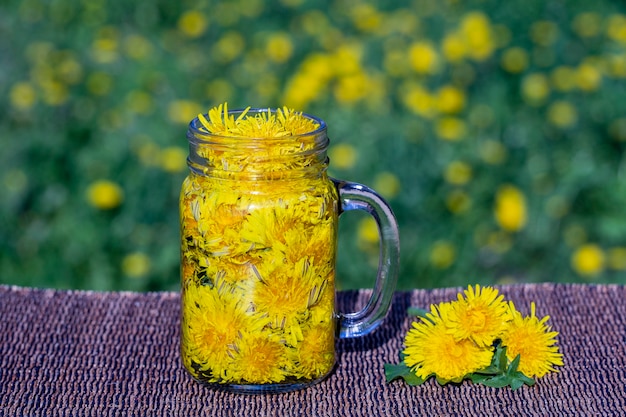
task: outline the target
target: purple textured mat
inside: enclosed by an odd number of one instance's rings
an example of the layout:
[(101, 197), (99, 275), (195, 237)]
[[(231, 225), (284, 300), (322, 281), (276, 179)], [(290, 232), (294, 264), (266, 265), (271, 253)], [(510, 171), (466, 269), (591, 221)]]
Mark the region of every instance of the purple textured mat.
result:
[[(213, 415), (391, 416), (412, 415), (507, 416), (626, 415), (626, 287), (614, 285), (597, 286), (540, 284), (498, 287), (524, 313), (532, 300), (536, 302), (539, 316), (550, 314), (552, 327), (559, 332), (559, 344), (566, 363), (560, 372), (547, 375), (532, 387), (523, 387), (516, 391), (490, 388), (469, 383), (441, 387), (431, 380), (419, 387), (410, 387), (400, 381), (385, 384), (383, 368), (384, 362), (395, 362), (411, 320), (405, 313), (410, 305), (425, 307), (432, 303), (452, 300), (458, 289), (417, 290), (397, 293), (389, 316), (379, 329), (365, 338), (338, 341), (338, 366), (330, 377), (313, 387), (293, 393), (268, 395), (236, 395), (213, 390), (195, 382), (186, 374), (179, 362), (179, 295), (175, 293), (110, 293), (45, 290), (0, 286), (0, 416), (90, 416)], [(338, 301), (342, 311), (354, 310), (367, 299), (370, 291), (339, 292)]]

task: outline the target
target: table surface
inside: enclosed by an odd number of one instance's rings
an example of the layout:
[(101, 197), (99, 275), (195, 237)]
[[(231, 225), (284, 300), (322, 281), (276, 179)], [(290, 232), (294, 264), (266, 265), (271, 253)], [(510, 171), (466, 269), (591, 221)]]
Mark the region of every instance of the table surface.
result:
[[(395, 362), (412, 319), (405, 312), (409, 306), (427, 307), (431, 304), (454, 299), (459, 289), (414, 290), (395, 294), (390, 314), (380, 328), (366, 337), (337, 341), (338, 366), (327, 379), (312, 387), (291, 393), (264, 395), (238, 395), (214, 390), (191, 379), (181, 366), (179, 359), (179, 294), (174, 292), (149, 293), (66, 291), (0, 286), (0, 416), (26, 415), (109, 416), (191, 415), (244, 416), (281, 415), (332, 416), (388, 416), (417, 415), (502, 416), (626, 415), (626, 286), (611, 285), (524, 284), (498, 287), (503, 295), (524, 312), (532, 300), (536, 302), (538, 315), (550, 315), (553, 329), (559, 332), (559, 344), (565, 363), (560, 372), (550, 374), (538, 380), (536, 385), (515, 390), (491, 388), (466, 382), (459, 385), (438, 386), (432, 379), (418, 387), (410, 387), (400, 380), (387, 384), (384, 377), (383, 363)], [(370, 294), (368, 290), (337, 293), (340, 311), (355, 311), (365, 303)]]

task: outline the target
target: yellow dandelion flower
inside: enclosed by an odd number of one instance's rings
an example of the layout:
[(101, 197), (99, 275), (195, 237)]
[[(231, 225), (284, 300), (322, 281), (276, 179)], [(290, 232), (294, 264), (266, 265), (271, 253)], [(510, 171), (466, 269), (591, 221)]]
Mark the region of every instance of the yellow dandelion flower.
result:
[(446, 269), (450, 267), (454, 262), (456, 257), (456, 249), (452, 243), (446, 240), (439, 240), (434, 243), (430, 251), (429, 259), (431, 264), (438, 269)]
[(236, 352), (233, 356), (233, 363), (229, 366), (229, 370), (232, 369), (232, 378), (240, 381), (242, 380), (248, 383), (257, 384), (275, 383), (283, 381), (286, 377), (284, 369), (287, 362), (286, 347), (280, 342), (280, 338), (267, 332), (259, 332), (251, 334), (245, 334), (237, 345)]
[(509, 302), (509, 313), (511, 318), (501, 338), (503, 346), (507, 346), (507, 358), (512, 361), (519, 355), (520, 359), (518, 370), (528, 377), (541, 377), (549, 372), (557, 370), (553, 367), (563, 365), (563, 355), (559, 353), (556, 338), (558, 332), (551, 331), (551, 327), (546, 324), (550, 316), (539, 319), (536, 315), (535, 302), (531, 303), (531, 315), (525, 318), (515, 308), (512, 302)]
[(446, 168), (444, 173), (444, 177), (447, 182), (454, 185), (463, 185), (470, 181), (472, 177), (472, 168), (469, 164), (462, 161), (452, 161)]
[(508, 72), (516, 74), (524, 71), (528, 66), (529, 61), (528, 54), (523, 48), (517, 47), (512, 47), (503, 52), (501, 60), (501, 64), (502, 68)]
[(602, 75), (598, 68), (593, 65), (586, 63), (582, 63), (577, 69), (576, 76), (576, 80), (578, 87), (580, 90), (589, 92), (598, 90), (602, 81)]
[(311, 379), (315, 379), (324, 376), (331, 370), (335, 363), (334, 344), (334, 331), (333, 320), (328, 322), (312, 326), (305, 331), (303, 335), (303, 340), (296, 346), (293, 372), (296, 377)]
[(267, 41), (265, 51), (269, 59), (275, 62), (280, 63), (286, 62), (293, 54), (293, 44), (291, 38), (288, 33), (279, 32), (271, 35)]
[(571, 264), (573, 269), (582, 276), (587, 277), (594, 277), (603, 272), (605, 265), (605, 255), (603, 250), (596, 244), (585, 244), (576, 249), (571, 258)]
[(622, 271), (626, 271), (626, 247), (614, 247), (609, 250), (607, 254), (607, 265), (612, 269)]
[(189, 38), (195, 38), (199, 37), (204, 34), (208, 26), (208, 20), (206, 16), (201, 12), (196, 10), (191, 10), (183, 13), (180, 17), (178, 21), (178, 28), (181, 33), (185, 36)]
[(355, 166), (358, 157), (358, 153), (357, 149), (353, 146), (349, 144), (338, 144), (331, 147), (328, 152), (329, 158), (332, 162), (333, 168), (340, 169), (349, 169)]
[(179, 147), (173, 147), (168, 147), (162, 150), (160, 154), (160, 164), (163, 170), (167, 172), (174, 173), (180, 172), (184, 171), (187, 167), (186, 161), (187, 153), (185, 150)]
[(521, 92), (524, 99), (529, 105), (539, 105), (545, 102), (550, 93), (550, 88), (548, 79), (544, 74), (538, 73), (534, 73), (526, 76), (522, 79)]
[(421, 85), (411, 83), (402, 87), (401, 95), (405, 106), (414, 113), (424, 117), (430, 118), (436, 114), (436, 102), (435, 97), (431, 94)]
[(575, 33), (582, 38), (587, 38), (596, 36), (600, 33), (602, 26), (602, 17), (598, 13), (592, 12), (583, 12), (576, 15), (572, 21), (571, 26)]
[(231, 365), (232, 358), (241, 339), (243, 330), (250, 333), (258, 332), (267, 324), (267, 320), (259, 315), (252, 316), (246, 313), (246, 306), (241, 303), (239, 299), (231, 294), (224, 292), (220, 294), (217, 289), (191, 283), (183, 286), (182, 295), (182, 336), (184, 340), (182, 353), (185, 363), (192, 363), (204, 372), (210, 372), (210, 380), (215, 381), (224, 378)]
[(456, 63), (462, 61), (468, 53), (467, 49), (467, 45), (461, 33), (456, 32), (452, 32), (446, 34), (443, 40), (442, 47), (442, 51), (443, 55), (449, 62)]
[(479, 346), (486, 347), (492, 346), (495, 340), (500, 336), (509, 317), (507, 305), (503, 296), (499, 294), (498, 290), (491, 287), (481, 287), (477, 284), (474, 288), (470, 286), (464, 291), (465, 297), (458, 293), (458, 300), (452, 303), (447, 317), (446, 324), (449, 333), (454, 336), (455, 340), (461, 340), (470, 339)]
[(436, 99), (436, 106), (440, 112), (449, 114), (458, 113), (464, 109), (466, 100), (465, 94), (462, 90), (450, 85), (445, 85), (437, 92)]
[(169, 120), (175, 123), (184, 124), (188, 124), (191, 119), (200, 111), (201, 107), (198, 103), (193, 101), (187, 100), (174, 100), (168, 104), (168, 112), (167, 112)]
[(212, 50), (212, 57), (221, 63), (227, 63), (231, 62), (241, 55), (245, 47), (245, 39), (241, 33), (234, 31), (227, 32), (215, 42), (213, 43)]
[(255, 311), (268, 317), (274, 327), (287, 328), (291, 326), (296, 326), (306, 313), (307, 309), (316, 301), (312, 297), (318, 296), (325, 281), (314, 280), (310, 273), (314, 270), (306, 259), (302, 259), (298, 264), (279, 267), (268, 276), (261, 276), (259, 281), (251, 283), (253, 287), (248, 293), (253, 295), (252, 303)]
[(433, 74), (438, 72), (440, 67), (440, 59), (435, 47), (430, 42), (424, 41), (420, 41), (412, 44), (409, 48), (409, 61), (413, 70), (420, 74)]
[(106, 180), (98, 180), (89, 185), (86, 192), (88, 202), (95, 207), (102, 210), (109, 210), (117, 207), (124, 201), (124, 194), (122, 188), (116, 183)]
[(135, 252), (137, 253), (132, 253), (125, 256), (122, 261), (122, 269), (124, 274), (132, 278), (140, 278), (146, 276), (150, 272), (151, 266), (151, 262), (149, 257), (145, 254), (140, 252)]
[(613, 14), (609, 16), (608, 21), (606, 27), (606, 32), (609, 38), (623, 44), (626, 44), (626, 15), (620, 14)]
[(578, 113), (575, 107), (569, 102), (560, 100), (551, 103), (547, 110), (547, 117), (549, 122), (556, 127), (563, 129), (570, 128), (576, 124), (578, 117)]
[(249, 107), (242, 112), (236, 117), (228, 112), (228, 105), (225, 103), (211, 109), (208, 113), (209, 120), (202, 114), (197, 115), (204, 129), (212, 134), (235, 137), (258, 138), (277, 138), (298, 135), (313, 132), (319, 127), (319, 123), (305, 117), (300, 113), (286, 107), (276, 110), (275, 114), (270, 110), (257, 113), (253, 116), (248, 117)]
[(433, 374), (441, 381), (459, 382), (468, 374), (484, 368), (490, 364), (492, 357), (492, 348), (479, 347), (469, 339), (458, 341), (449, 332), (446, 326), (447, 316), (451, 307), (449, 303), (442, 303), (437, 306), (433, 305), (426, 318), (413, 323), (404, 340), (404, 361), (419, 378), (426, 379)]
[(481, 12), (469, 12), (462, 20), (460, 29), (467, 46), (468, 55), (475, 60), (481, 61), (486, 59), (491, 56), (496, 47), (493, 33), (494, 30), (487, 16)]
[(35, 104), (37, 100), (37, 94), (32, 84), (27, 82), (19, 82), (12, 86), (9, 94), (11, 105), (15, 108), (19, 110), (28, 110), (32, 108)]
[(462, 190), (453, 190), (446, 195), (446, 206), (451, 213), (456, 214), (460, 214), (465, 212), (471, 208), (472, 204), (472, 200), (469, 194)]
[(557, 24), (550, 21), (541, 20), (533, 23), (530, 29), (530, 36), (534, 43), (546, 47), (551, 45), (555, 43), (557, 39), (559, 34), (559, 30)]
[(379, 232), (378, 227), (376, 221), (372, 218), (369, 217), (362, 219), (359, 223), (357, 231), (357, 236), (360, 242), (362, 242), (366, 245), (378, 244), (379, 240)]
[(392, 199), (398, 195), (401, 189), (401, 185), (400, 181), (396, 175), (390, 172), (381, 172), (375, 176), (373, 184), (378, 193), (387, 199)]
[(491, 165), (497, 165), (502, 164), (506, 160), (507, 156), (507, 149), (501, 142), (493, 140), (487, 140), (481, 144), (479, 151), (482, 160)]
[(438, 137), (444, 140), (453, 141), (457, 141), (463, 139), (466, 132), (466, 127), (465, 122), (461, 119), (454, 117), (445, 117), (438, 119), (435, 128), (436, 133)]
[(574, 68), (567, 66), (558, 66), (552, 71), (550, 75), (550, 79), (551, 83), (555, 90), (563, 92), (573, 91), (577, 86), (577, 72)]
[(503, 230), (511, 232), (515, 232), (520, 230), (526, 225), (527, 219), (526, 200), (524, 195), (518, 188), (511, 185), (506, 185), (499, 188), (496, 195), (494, 213), (496, 221)]

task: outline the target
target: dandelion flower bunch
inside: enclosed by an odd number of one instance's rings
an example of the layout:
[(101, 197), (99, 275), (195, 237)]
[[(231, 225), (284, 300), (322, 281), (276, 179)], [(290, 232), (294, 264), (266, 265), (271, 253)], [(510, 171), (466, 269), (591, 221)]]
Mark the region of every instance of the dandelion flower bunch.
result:
[(405, 338), (400, 364), (385, 364), (385, 371), (388, 382), (400, 377), (412, 385), (420, 385), (432, 376), (442, 385), (452, 382), (459, 383), (466, 379), (492, 387), (510, 387), (515, 390), (523, 385), (534, 385), (533, 377), (541, 377), (563, 365), (563, 356), (558, 350), (556, 337), (559, 333), (552, 331), (547, 323), (549, 316), (537, 318), (535, 303), (531, 303), (531, 314), (524, 317), (511, 302), (506, 302), (495, 288), (475, 286), (467, 289), (454, 301), (432, 305), (430, 311), (409, 309), (421, 319), (413, 323)]
[(325, 173), (325, 142), (319, 140), (320, 122), (289, 109), (243, 111), (229, 112), (225, 102), (199, 117), (198, 134), (192, 141), (191, 159), (203, 160), (201, 169), (191, 170), (182, 187), (180, 203), (181, 226), (182, 318), (181, 356), (186, 369), (199, 381), (226, 385), (295, 384), (307, 383), (326, 376), (335, 364), (334, 339), (335, 331), (334, 286), (335, 239), (337, 224), (337, 190)]

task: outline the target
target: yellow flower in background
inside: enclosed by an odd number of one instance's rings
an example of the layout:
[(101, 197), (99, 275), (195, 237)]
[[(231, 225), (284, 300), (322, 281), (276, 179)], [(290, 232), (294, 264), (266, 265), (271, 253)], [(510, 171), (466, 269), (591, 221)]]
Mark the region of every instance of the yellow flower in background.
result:
[(498, 189), (495, 198), (495, 203), (494, 212), (495, 218), (499, 226), (504, 230), (510, 232), (516, 232), (522, 229), (526, 224), (527, 220), (526, 203), (526, 199), (524, 195), (517, 187), (510, 185), (504, 185)]
[(620, 271), (626, 271), (626, 247), (615, 247), (608, 250), (607, 257), (607, 265), (612, 269)]
[(457, 141), (463, 139), (466, 132), (466, 126), (464, 121), (458, 118), (452, 117), (444, 117), (437, 120), (435, 128), (436, 133), (438, 137), (444, 140), (453, 141)]
[(497, 165), (501, 164), (506, 160), (507, 156), (507, 149), (501, 142), (493, 140), (485, 140), (481, 145), (479, 149), (480, 156), (485, 162), (491, 165)]
[(212, 55), (219, 63), (227, 63), (231, 62), (241, 55), (245, 47), (245, 39), (242, 34), (236, 31), (228, 31), (221, 36), (212, 46)]
[(576, 123), (578, 119), (578, 114), (576, 109), (570, 102), (564, 101), (556, 101), (551, 103), (547, 110), (547, 117), (549, 122), (555, 126), (564, 129), (573, 127)]
[(594, 65), (583, 63), (577, 68), (576, 77), (576, 81), (579, 89), (589, 92), (598, 90), (602, 81), (602, 74)]
[(576, 15), (572, 21), (571, 26), (574, 31), (579, 37), (584, 38), (588, 38), (593, 37), (599, 35), (602, 27), (602, 17), (598, 13), (592, 12), (583, 12)]
[(552, 45), (556, 42), (559, 35), (559, 29), (555, 22), (549, 21), (541, 20), (535, 22), (531, 25), (530, 32), (530, 36), (533, 42), (541, 46), (546, 47)]
[(443, 40), (442, 45), (442, 51), (444, 58), (448, 61), (452, 63), (456, 63), (461, 61), (468, 55), (467, 46), (465, 40), (461, 34), (457, 32), (451, 32), (446, 34)]
[(338, 79), (334, 89), (334, 95), (338, 102), (344, 104), (349, 104), (366, 97), (368, 93), (368, 89), (371, 83), (371, 82), (365, 73), (359, 71), (351, 74), (342, 76)]
[(434, 74), (438, 72), (440, 68), (440, 59), (437, 51), (433, 44), (427, 41), (418, 41), (410, 45), (408, 53), (409, 53), (409, 61), (413, 70), (419, 74)]
[(472, 177), (472, 169), (470, 165), (462, 161), (452, 161), (446, 168), (444, 175), (444, 177), (448, 183), (455, 185), (463, 185), (470, 181)]
[(550, 81), (555, 90), (563, 92), (573, 91), (577, 86), (577, 72), (574, 68), (567, 66), (558, 66), (551, 72), (550, 77)]
[(501, 64), (502, 68), (508, 72), (516, 74), (524, 71), (528, 68), (529, 60), (527, 51), (522, 48), (518, 47), (511, 47), (503, 52), (501, 59)]
[(383, 19), (381, 12), (380, 12), (370, 4), (363, 4), (357, 3), (351, 10), (351, 18), (352, 22), (356, 28), (364, 32), (369, 32), (374, 33), (380, 30)]
[(359, 241), (367, 245), (373, 244), (377, 244), (380, 240), (378, 226), (374, 218), (368, 217), (361, 220), (358, 225), (357, 234)]
[(124, 39), (123, 45), (123, 49), (126, 55), (132, 59), (139, 61), (145, 60), (150, 57), (153, 52), (154, 48), (152, 44), (148, 39), (143, 36), (135, 34), (131, 34)]
[(445, 199), (446, 206), (451, 213), (456, 214), (460, 214), (465, 212), (471, 208), (472, 204), (472, 200), (469, 194), (462, 190), (453, 190), (446, 195), (446, 201)]
[(114, 81), (110, 74), (103, 72), (98, 71), (90, 74), (87, 78), (86, 83), (87, 89), (92, 95), (99, 96), (104, 96), (110, 93), (114, 85)]
[(605, 267), (605, 254), (601, 247), (596, 244), (585, 244), (576, 249), (576, 251), (572, 254), (571, 263), (572, 267), (580, 276), (592, 278), (603, 272)]
[(125, 101), (128, 109), (132, 112), (138, 114), (145, 115), (150, 114), (153, 110), (154, 105), (152, 96), (144, 91), (134, 90), (127, 94)]
[(282, 32), (277, 32), (269, 36), (266, 44), (265, 51), (268, 57), (273, 61), (279, 63), (285, 62), (293, 55), (293, 44), (288, 33)]
[(202, 110), (202, 106), (196, 102), (188, 100), (174, 100), (169, 103), (167, 112), (169, 120), (175, 123), (182, 124), (187, 124)]
[(456, 249), (454, 245), (450, 242), (446, 240), (437, 240), (432, 246), (429, 255), (429, 261), (435, 268), (443, 270), (449, 268), (454, 262), (456, 258)]
[(433, 117), (436, 112), (436, 100), (421, 84), (413, 83), (403, 86), (401, 93), (404, 105), (411, 111), (414, 113), (427, 118)]
[(358, 156), (358, 152), (355, 147), (349, 144), (342, 143), (333, 146), (329, 149), (328, 154), (331, 161), (332, 167), (338, 169), (349, 169), (353, 167), (356, 163)]
[(189, 38), (197, 38), (204, 34), (208, 26), (209, 22), (207, 18), (202, 12), (195, 10), (190, 10), (183, 13), (178, 20), (177, 26), (180, 32), (184, 35)]
[(396, 175), (390, 172), (383, 171), (376, 175), (374, 179), (373, 186), (376, 191), (386, 199), (392, 199), (398, 195), (401, 190), (401, 186), (400, 181)]
[(626, 15), (620, 14), (614, 14), (609, 16), (606, 27), (606, 32), (609, 38), (623, 44), (626, 44)]
[(31, 83), (27, 82), (18, 82), (11, 87), (9, 94), (10, 102), (13, 107), (19, 110), (28, 110), (32, 108), (37, 101), (37, 94), (35, 89)]
[(467, 52), (470, 57), (476, 60), (481, 61), (490, 57), (493, 53), (496, 47), (493, 34), (493, 29), (487, 15), (481, 12), (469, 12), (462, 20), (460, 29), (463, 37), (467, 45)]
[(132, 278), (140, 278), (146, 276), (150, 272), (151, 268), (151, 261), (149, 257), (144, 253), (139, 252), (135, 252), (127, 255), (123, 258), (122, 263), (122, 270), (125, 275)]
[(513, 303), (509, 303), (509, 313), (512, 318), (502, 336), (502, 344), (507, 347), (507, 357), (512, 362), (519, 354), (520, 358), (518, 370), (528, 377), (541, 377), (550, 372), (556, 371), (555, 366), (563, 366), (563, 355), (559, 353), (556, 338), (557, 332), (551, 331), (551, 327), (546, 324), (549, 316), (538, 319), (537, 315), (534, 301), (531, 305), (531, 316), (524, 317), (516, 310)]
[(534, 73), (526, 76), (522, 79), (521, 92), (522, 96), (529, 105), (539, 105), (544, 103), (550, 93), (550, 88), (548, 79), (544, 74), (538, 73)]
[(168, 147), (162, 150), (160, 156), (160, 164), (163, 170), (167, 172), (174, 173), (182, 172), (187, 169), (187, 165), (186, 161), (187, 157), (187, 151), (182, 148), (173, 146), (174, 147)]
[(103, 64), (108, 64), (117, 61), (119, 57), (119, 34), (117, 28), (110, 26), (105, 26), (100, 29), (96, 38), (92, 43), (90, 51), (93, 59), (98, 63)]
[(458, 113), (464, 109), (466, 100), (464, 92), (458, 88), (451, 85), (445, 85), (439, 89), (436, 95), (436, 105), (439, 112), (450, 114)]
[(103, 210), (109, 210), (117, 207), (124, 201), (124, 194), (122, 188), (117, 183), (107, 180), (98, 180), (89, 185), (86, 191), (86, 196), (89, 203), (96, 208)]
[(446, 325), (452, 306), (448, 303), (441, 303), (437, 306), (433, 305), (426, 317), (419, 322), (413, 322), (412, 327), (405, 336), (404, 362), (419, 378), (426, 379), (434, 374), (440, 379), (453, 382), (460, 382), (466, 375), (487, 367), (491, 363), (492, 353), (492, 348), (479, 347), (469, 339), (458, 341), (449, 331)]

